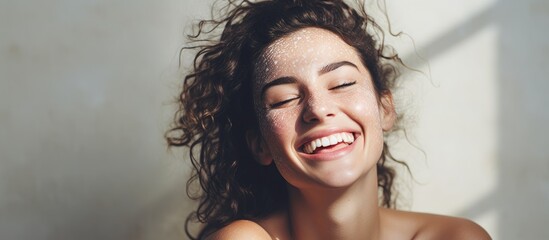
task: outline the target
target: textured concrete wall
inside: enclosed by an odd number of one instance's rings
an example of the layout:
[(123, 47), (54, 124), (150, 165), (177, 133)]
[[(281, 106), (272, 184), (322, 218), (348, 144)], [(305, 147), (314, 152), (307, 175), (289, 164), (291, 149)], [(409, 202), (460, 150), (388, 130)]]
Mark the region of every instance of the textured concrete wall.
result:
[[(0, 2), (0, 239), (184, 239), (182, 232), (184, 219), (191, 206), (184, 194), (184, 183), (188, 165), (177, 160), (181, 152), (167, 153), (162, 136), (170, 120), (173, 107), (170, 102), (178, 90), (178, 53), (183, 41), (183, 32), (191, 19), (209, 15), (209, 1), (106, 1), (102, 0), (4, 1)], [(398, 97), (400, 110), (406, 111), (411, 142), (419, 147), (425, 154), (401, 140), (396, 155), (410, 164), (415, 180), (409, 188), (403, 188), (402, 206), (408, 209), (469, 217), (479, 222), (497, 239), (546, 239), (549, 233), (545, 225), (549, 219), (549, 150), (546, 138), (549, 134), (549, 98), (545, 96), (549, 88), (549, 2), (541, 0), (514, 1), (508, 0), (457, 1), (441, 0), (410, 1), (397, 0), (387, 3), (393, 28), (411, 34), (423, 61), (414, 52), (412, 42), (405, 37), (394, 41), (408, 64), (426, 73), (409, 73)]]
[(506, 0), (458, 1), (403, 1), (390, 1), (388, 8), (396, 29), (404, 30), (414, 38), (419, 54), (427, 59), (429, 66), (408, 49), (404, 51), (412, 65), (431, 75), (430, 79), (420, 74), (411, 74), (411, 89), (408, 96), (413, 96), (410, 130), (413, 141), (426, 155), (404, 144), (399, 156), (409, 160), (416, 180), (412, 188), (411, 209), (415, 210), (462, 216), (474, 219), (486, 228), (495, 239), (546, 239), (549, 235), (549, 230), (544, 226), (549, 219), (549, 154), (547, 137), (549, 133), (549, 96), (549, 30), (549, 2), (541, 0), (516, 1)]
[(198, 1), (105, 1), (101, 0), (81, 1), (58, 0), (54, 1), (0, 1), (0, 239), (181, 239), (188, 202), (184, 193), (186, 165), (167, 152), (162, 133), (168, 126), (173, 106), (169, 105), (177, 92), (178, 54), (182, 43), (184, 27), (189, 19), (208, 15), (208, 5), (197, 6)]

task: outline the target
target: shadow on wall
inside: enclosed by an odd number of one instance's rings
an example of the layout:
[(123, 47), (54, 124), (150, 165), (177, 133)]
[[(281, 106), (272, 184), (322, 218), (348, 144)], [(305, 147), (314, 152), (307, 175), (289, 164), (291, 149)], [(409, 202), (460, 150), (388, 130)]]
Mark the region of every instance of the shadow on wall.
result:
[(549, 88), (549, 33), (546, 29), (549, 24), (549, 2), (540, 0), (533, 0), (522, 2), (507, 0), (498, 2), (505, 11), (499, 11), (496, 19), (501, 28), (500, 32), (499, 45), (501, 55), (499, 59), (500, 87), (499, 109), (500, 133), (499, 146), (499, 188), (487, 202), (493, 202), (499, 213), (499, 226), (504, 226), (499, 229), (499, 235), (502, 240), (520, 239), (527, 235), (530, 239), (547, 239), (549, 232), (547, 225), (549, 218), (549, 146), (546, 139), (549, 134), (549, 97), (545, 94)]
[[(156, 12), (145, 15), (133, 14), (117, 23), (118, 13), (139, 12), (141, 5), (117, 3), (118, 8), (98, 6), (102, 21), (91, 21), (89, 25), (78, 22), (57, 26), (65, 21), (52, 16), (73, 16), (59, 13), (79, 13), (74, 15), (86, 20), (86, 15), (76, 10), (49, 13), (47, 8), (56, 4), (45, 4), (36, 18), (25, 16), (26, 21), (9, 22), (36, 23), (36, 36), (24, 38), (25, 42), (20, 45), (9, 45), (6, 52), (16, 65), (0, 64), (1, 74), (20, 78), (3, 78), (7, 87), (0, 88), (0, 108), (11, 101), (18, 104), (5, 115), (0, 111), (0, 121), (9, 121), (0, 130), (0, 210), (0, 239), (176, 239), (182, 236), (184, 218), (191, 204), (184, 201), (184, 176), (180, 176), (176, 166), (155, 162), (159, 153), (164, 153), (164, 146), (155, 145), (162, 139), (149, 138), (157, 135), (156, 122), (150, 115), (160, 115), (156, 102), (137, 106), (134, 102), (141, 102), (140, 93), (151, 92), (155, 85), (149, 80), (155, 78), (150, 69), (142, 66), (154, 65), (155, 55), (148, 47), (159, 32), (143, 32), (139, 23), (149, 23), (157, 17)], [(497, 213), (498, 238), (504, 240), (527, 239), (546, 239), (549, 235), (549, 157), (549, 145), (546, 139), (549, 134), (549, 97), (545, 97), (549, 88), (549, 0), (495, 0), (493, 5), (457, 27), (449, 30), (420, 50), (429, 60), (441, 54), (488, 26), (495, 26), (499, 32), (498, 93), (498, 133), (497, 160), (498, 184), (493, 191), (456, 215), (472, 218), (491, 212)], [(40, 38), (40, 34), (47, 36), (52, 33), (66, 34), (71, 29), (79, 41), (55, 38), (55, 45)], [(134, 28), (126, 29), (121, 35), (116, 27), (104, 29), (110, 21), (124, 26), (129, 18)], [(126, 56), (135, 56), (138, 65), (116, 76), (121, 66), (128, 66)], [(90, 92), (105, 93), (105, 104), (100, 106), (84, 104), (96, 102)], [(125, 44), (128, 39), (136, 40), (142, 51), (135, 52), (135, 45)], [(101, 33), (99, 41), (88, 41), (94, 33), (91, 29)], [(120, 102), (118, 93), (125, 93), (125, 101)], [(12, 99), (4, 100), (11, 92), (17, 92)], [(53, 53), (60, 50), (64, 53), (61, 58)], [(112, 47), (97, 50), (95, 45)], [(174, 175), (159, 179), (168, 172)], [(208, 12), (205, 5), (199, 12)], [(136, 119), (131, 124), (124, 119)], [(99, 87), (91, 90), (88, 84)], [(51, 23), (43, 19), (60, 21)], [(122, 43), (115, 47), (111, 42)], [(164, 8), (155, 11), (164, 13)]]
[[(498, 229), (496, 234), (500, 240), (526, 239), (546, 239), (549, 235), (549, 230), (546, 225), (549, 219), (549, 149), (546, 138), (549, 134), (549, 97), (545, 94), (549, 89), (549, 33), (546, 29), (549, 24), (549, 2), (540, 0), (517, 1), (507, 0), (499, 0), (485, 10), (475, 15), (462, 24), (449, 30), (430, 43), (426, 44), (427, 48), (419, 51), (427, 54), (427, 59), (432, 59), (488, 26), (495, 26), (499, 34), (498, 43), (498, 92), (498, 144), (497, 148), (498, 184), (494, 190), (456, 215), (475, 218), (488, 212), (496, 212)], [(470, 57), (474, 62), (475, 56)]]

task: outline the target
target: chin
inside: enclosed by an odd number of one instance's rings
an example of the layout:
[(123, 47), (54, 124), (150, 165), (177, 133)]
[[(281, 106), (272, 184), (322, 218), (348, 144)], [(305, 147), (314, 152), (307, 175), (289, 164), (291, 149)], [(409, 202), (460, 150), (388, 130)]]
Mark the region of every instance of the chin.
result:
[(353, 169), (346, 171), (341, 171), (335, 172), (331, 174), (327, 174), (320, 179), (319, 178), (320, 183), (326, 187), (331, 188), (346, 188), (352, 186), (358, 182), (362, 182), (366, 180), (371, 173), (372, 175), (372, 171), (357, 171), (357, 169)]
[[(347, 188), (359, 183), (364, 183), (368, 179), (377, 179), (376, 176), (371, 177), (372, 174), (376, 175), (375, 164), (373, 164), (374, 171), (370, 166), (350, 166), (345, 168), (325, 166), (323, 170), (318, 169), (306, 176), (296, 177), (295, 175), (291, 176), (282, 173), (282, 175), (290, 185), (298, 189), (315, 188), (336, 189)], [(375, 184), (377, 185), (377, 180), (374, 180)]]

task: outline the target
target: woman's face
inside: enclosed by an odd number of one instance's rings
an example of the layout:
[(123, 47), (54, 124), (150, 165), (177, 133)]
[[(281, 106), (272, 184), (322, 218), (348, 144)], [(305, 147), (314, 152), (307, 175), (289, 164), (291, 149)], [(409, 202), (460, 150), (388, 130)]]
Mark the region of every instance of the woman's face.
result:
[(299, 188), (310, 186), (338, 187), (347, 186), (364, 176), (375, 167), (375, 163), (379, 160), (383, 146), (383, 130), (391, 129), (394, 119), (394, 113), (390, 96), (381, 96), (380, 101), (387, 104), (379, 104), (369, 72), (363, 65), (356, 51), (335, 34), (319, 28), (306, 28), (297, 31), (276, 41), (268, 47), (255, 68), (254, 101), (263, 142), (251, 150), (263, 157), (262, 163), (268, 164), (272, 158), (282, 176), (293, 186)]

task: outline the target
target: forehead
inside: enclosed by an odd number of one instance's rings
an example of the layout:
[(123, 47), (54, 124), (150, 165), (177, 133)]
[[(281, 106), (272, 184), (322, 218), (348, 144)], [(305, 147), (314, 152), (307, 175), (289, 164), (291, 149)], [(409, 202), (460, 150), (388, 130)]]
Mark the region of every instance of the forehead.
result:
[(267, 47), (260, 57), (256, 69), (257, 76), (264, 81), (268, 81), (268, 79), (278, 75), (283, 75), (298, 74), (308, 69), (314, 69), (333, 62), (345, 60), (360, 64), (360, 59), (355, 49), (346, 43), (337, 35), (325, 29), (315, 28), (310, 27), (298, 30), (288, 35), (277, 40)]

